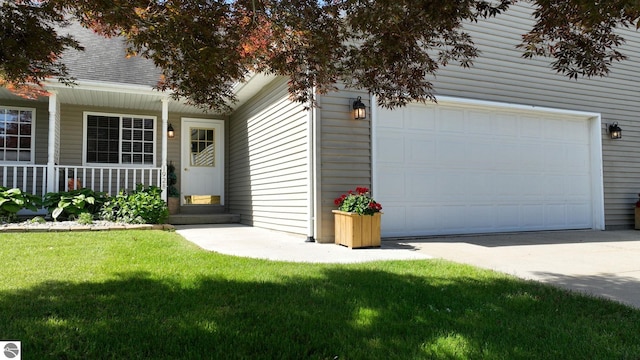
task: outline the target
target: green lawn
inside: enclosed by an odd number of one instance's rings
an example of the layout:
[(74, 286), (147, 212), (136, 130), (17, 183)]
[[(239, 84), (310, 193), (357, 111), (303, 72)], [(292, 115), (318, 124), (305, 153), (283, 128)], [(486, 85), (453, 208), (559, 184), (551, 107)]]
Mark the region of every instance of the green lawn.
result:
[(122, 231), (118, 232), (0, 234), (0, 340), (22, 340), (23, 359), (307, 359), (640, 359), (640, 311), (614, 303), (590, 298), (468, 266), (433, 260), (381, 262), (349, 265), (317, 265), (274, 262), (238, 258), (203, 251), (170, 231)]

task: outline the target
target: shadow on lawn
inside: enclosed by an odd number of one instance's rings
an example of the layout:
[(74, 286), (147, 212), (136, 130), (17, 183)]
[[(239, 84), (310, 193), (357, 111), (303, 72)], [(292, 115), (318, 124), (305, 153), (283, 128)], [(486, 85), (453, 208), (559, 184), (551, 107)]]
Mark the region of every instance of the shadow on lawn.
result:
[(313, 359), (504, 358), (622, 358), (640, 356), (637, 345), (624, 346), (640, 331), (640, 312), (615, 304), (606, 304), (590, 299), (578, 298), (552, 288), (519, 283), (508, 278), (479, 281), (462, 277), (446, 278), (399, 275), (379, 270), (344, 267), (326, 267), (322, 277), (291, 277), (279, 282), (242, 282), (204, 276), (194, 287), (184, 288), (170, 280), (159, 280), (146, 273), (126, 273), (111, 281), (100, 283), (47, 282), (26, 291), (0, 293), (0, 338), (22, 340), (24, 359), (175, 358)]

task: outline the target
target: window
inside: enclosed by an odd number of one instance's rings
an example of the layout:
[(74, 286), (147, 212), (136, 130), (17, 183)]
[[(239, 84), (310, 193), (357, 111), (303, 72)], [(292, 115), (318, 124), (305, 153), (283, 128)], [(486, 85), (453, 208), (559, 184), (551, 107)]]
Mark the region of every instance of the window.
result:
[(131, 164), (142, 165), (153, 165), (155, 161), (155, 117), (145, 117), (109, 114), (85, 113), (86, 130), (85, 135), (86, 142), (85, 161), (89, 164), (118, 164), (127, 165)]
[(0, 161), (33, 162), (34, 147), (35, 109), (18, 108), (4, 107), (0, 106)]

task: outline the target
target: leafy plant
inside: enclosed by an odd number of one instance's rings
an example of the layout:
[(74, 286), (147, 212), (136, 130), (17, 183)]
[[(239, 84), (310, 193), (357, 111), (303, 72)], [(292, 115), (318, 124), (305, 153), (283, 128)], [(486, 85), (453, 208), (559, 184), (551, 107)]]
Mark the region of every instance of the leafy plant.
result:
[(77, 218), (77, 222), (82, 225), (88, 225), (93, 224), (93, 215), (87, 212), (82, 212), (84, 213), (80, 213)]
[(15, 219), (17, 212), (23, 209), (29, 209), (27, 210), (37, 211), (39, 206), (42, 205), (42, 201), (40, 197), (23, 191), (18, 188), (14, 188), (0, 187), (0, 217), (5, 218), (10, 220)]
[(46, 221), (43, 217), (39, 216), (37, 216), (28, 220), (27, 223), (32, 224), (45, 224), (46, 222)]
[(364, 187), (356, 187), (355, 191), (350, 190), (345, 194), (342, 195), (334, 200), (335, 205), (338, 206), (338, 210), (348, 212), (356, 213), (362, 215), (372, 215), (377, 212), (380, 212), (382, 208), (381, 204), (377, 203), (371, 196), (368, 188)]
[(77, 216), (83, 213), (97, 214), (108, 199), (108, 194), (101, 192), (96, 192), (90, 189), (84, 188), (66, 192), (50, 193), (45, 194), (44, 205), (52, 215), (56, 221), (61, 215), (64, 218), (69, 218), (73, 216)]
[(150, 186), (146, 188), (141, 184), (138, 184), (136, 190), (129, 194), (124, 191), (122, 191), (114, 198), (105, 203), (100, 214), (104, 220), (119, 222), (138, 224), (149, 223), (156, 224), (164, 222), (168, 216), (168, 210), (166, 204), (161, 197), (161, 188), (154, 186)]
[(179, 192), (176, 187), (177, 179), (177, 175), (175, 171), (175, 166), (172, 161), (167, 166), (167, 181), (168, 185), (167, 190), (169, 198), (170, 197), (179, 197)]

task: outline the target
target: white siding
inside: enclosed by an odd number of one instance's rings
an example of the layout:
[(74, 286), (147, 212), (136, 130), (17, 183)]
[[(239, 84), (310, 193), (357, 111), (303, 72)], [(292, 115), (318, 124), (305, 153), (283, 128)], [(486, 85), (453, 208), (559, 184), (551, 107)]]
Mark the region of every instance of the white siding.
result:
[(229, 183), (228, 200), (230, 211), (241, 215), (241, 222), (250, 225), (297, 233), (306, 234), (308, 219), (308, 191), (307, 130), (308, 112), (299, 104), (288, 99), (286, 79), (277, 79), (234, 113), (231, 117), (229, 129)]

